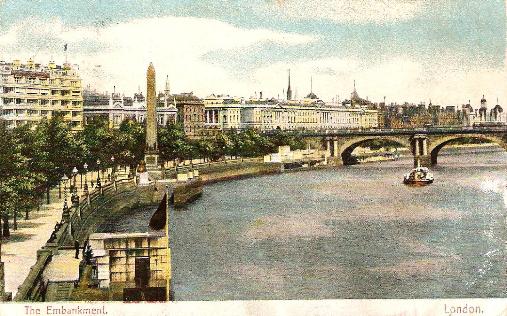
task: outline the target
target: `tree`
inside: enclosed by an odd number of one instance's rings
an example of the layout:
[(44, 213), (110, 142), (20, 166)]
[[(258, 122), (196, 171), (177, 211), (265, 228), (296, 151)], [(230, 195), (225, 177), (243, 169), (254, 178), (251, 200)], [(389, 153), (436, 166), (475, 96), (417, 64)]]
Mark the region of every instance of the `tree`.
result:
[(177, 124), (169, 123), (164, 127), (159, 129), (158, 134), (158, 142), (159, 152), (160, 158), (164, 161), (173, 161), (185, 159), (194, 151), (191, 147), (190, 142), (185, 133), (181, 124)]
[(116, 152), (115, 157), (120, 164), (128, 165), (132, 167), (144, 158), (145, 137), (145, 130), (142, 124), (132, 119), (126, 119), (120, 124), (119, 129), (113, 132), (113, 137), (115, 140), (115, 150)]
[(9, 218), (14, 218), (14, 229), (17, 229), (17, 218), (20, 205), (27, 207), (31, 199), (29, 198), (37, 180), (31, 173), (29, 159), (21, 154), (21, 146), (16, 140), (12, 131), (8, 130), (3, 122), (0, 122), (0, 135), (2, 135), (3, 146), (0, 146), (0, 174), (3, 174), (0, 178), (0, 215), (2, 222), (2, 237), (10, 237), (9, 222)]
[(34, 137), (40, 140), (34, 144), (33, 150), (39, 151), (37, 158), (37, 167), (45, 177), (46, 181), (46, 185), (47, 199), (49, 204), (49, 193), (50, 187), (59, 183), (63, 174), (70, 174), (73, 168), (81, 165), (87, 152), (86, 147), (81, 138), (73, 134), (68, 123), (66, 123), (61, 115), (57, 115), (48, 120), (43, 120), (36, 126)]
[(39, 206), (44, 193), (47, 180), (46, 176), (44, 175), (42, 166), (43, 158), (42, 153), (38, 150), (41, 146), (40, 139), (36, 137), (36, 133), (28, 125), (24, 125), (16, 128), (12, 131), (15, 143), (19, 146), (19, 150), (22, 156), (28, 158), (28, 169), (32, 184), (33, 187), (31, 191), (26, 193), (20, 203), (25, 209), (25, 219), (29, 219), (29, 211), (35, 206)]
[(279, 146), (290, 146), (292, 150), (304, 149), (306, 144), (301, 137), (298, 137), (296, 133), (292, 132), (288, 132), (277, 129), (273, 133), (268, 140), (271, 142), (271, 147), (270, 152), (276, 152)]
[(98, 159), (101, 161), (101, 166), (106, 166), (110, 163), (110, 159), (116, 151), (115, 147), (117, 143), (113, 132), (109, 125), (107, 118), (96, 118), (84, 127), (83, 131), (80, 132), (79, 136), (82, 140), (85, 150), (86, 155), (84, 157), (84, 161), (95, 169), (99, 168), (96, 163)]

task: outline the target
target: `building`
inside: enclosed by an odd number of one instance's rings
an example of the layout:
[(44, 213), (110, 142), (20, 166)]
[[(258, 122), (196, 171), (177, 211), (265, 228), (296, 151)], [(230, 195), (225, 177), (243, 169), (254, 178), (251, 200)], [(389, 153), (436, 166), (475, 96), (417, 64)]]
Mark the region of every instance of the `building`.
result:
[(487, 102), (484, 95), (483, 95), (480, 101), (480, 107), (474, 110), (469, 101), (468, 104), (462, 106), (461, 116), (463, 121), (463, 125), (468, 126), (487, 124), (506, 124), (507, 120), (506, 114), (504, 112), (502, 107), (499, 103), (497, 98), (497, 103), (492, 109), (488, 111)]
[(176, 106), (178, 115), (177, 116), (177, 121), (182, 124), (186, 135), (190, 137), (199, 137), (205, 135), (205, 108), (203, 100), (197, 97), (191, 92), (189, 93), (174, 94), (170, 96), (173, 100), (173, 104)]
[(213, 94), (204, 99), (204, 118), (205, 127), (208, 133), (212, 133), (213, 130), (241, 129), (241, 112), (243, 99), (220, 95), (216, 96)]
[(403, 104), (393, 104), (381, 108), (384, 123), (383, 127), (388, 128), (421, 128), (431, 126), (459, 126), (463, 125), (463, 118), (462, 111), (468, 111), (468, 108), (462, 108), (465, 110), (457, 111), (455, 106), (444, 106), (436, 105), (431, 102), (426, 106), (424, 102), (416, 104), (406, 102)]
[[(84, 125), (97, 118), (104, 118), (108, 120), (110, 128), (118, 128), (125, 119), (131, 119), (141, 123), (145, 122), (146, 116), (146, 99), (141, 92), (134, 94), (133, 98), (124, 96), (114, 92), (110, 94), (103, 94), (92, 91), (85, 90), (84, 95)], [(158, 125), (163, 126), (176, 122), (177, 110), (175, 106), (171, 103), (166, 102), (167, 106), (162, 103), (161, 106), (157, 106), (157, 115)]]
[(0, 116), (7, 121), (7, 126), (11, 128), (27, 124), (33, 125), (45, 118), (50, 118), (56, 115), (62, 115), (65, 121), (67, 121), (73, 130), (82, 130), (83, 106), (82, 84), (78, 72), (78, 66), (66, 63), (61, 66), (51, 62), (47, 65), (36, 63), (30, 58), (25, 65), (18, 60), (8, 62), (0, 61)]
[[(167, 237), (163, 231), (154, 231), (152, 232), (126, 233), (95, 233), (90, 235), (89, 243), (93, 253), (93, 271), (92, 280), (98, 284), (99, 288), (108, 288), (111, 292), (112, 297), (122, 297), (129, 300), (166, 300), (166, 290), (171, 269), (170, 264), (170, 251)], [(147, 295), (152, 295), (153, 299), (137, 297), (141, 289)]]
[(252, 128), (264, 131), (277, 129), (284, 130), (322, 130), (345, 129), (366, 129), (378, 127), (378, 112), (375, 110), (356, 108), (349, 108), (341, 106), (335, 106), (324, 104), (316, 104), (310, 105), (303, 103), (285, 102), (277, 103), (270, 102), (262, 105), (258, 104), (245, 104), (242, 109), (241, 116), (241, 128)]

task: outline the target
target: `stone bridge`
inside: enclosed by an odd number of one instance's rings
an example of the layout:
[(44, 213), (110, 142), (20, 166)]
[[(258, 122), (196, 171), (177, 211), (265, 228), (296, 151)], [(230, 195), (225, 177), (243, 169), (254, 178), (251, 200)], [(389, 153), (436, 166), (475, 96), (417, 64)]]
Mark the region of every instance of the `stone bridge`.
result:
[(473, 127), (453, 127), (439, 128), (435, 127), (411, 129), (382, 129), (360, 130), (326, 131), (305, 131), (300, 135), (313, 143), (328, 151), (332, 162), (338, 165), (345, 165), (353, 163), (352, 154), (355, 148), (371, 140), (380, 140), (393, 142), (399, 144), (401, 147), (410, 148), (414, 159), (415, 166), (418, 162), (423, 166), (428, 166), (437, 164), (439, 151), (448, 144), (454, 141), (464, 139), (478, 139), (495, 143), (507, 150), (507, 126), (477, 126)]

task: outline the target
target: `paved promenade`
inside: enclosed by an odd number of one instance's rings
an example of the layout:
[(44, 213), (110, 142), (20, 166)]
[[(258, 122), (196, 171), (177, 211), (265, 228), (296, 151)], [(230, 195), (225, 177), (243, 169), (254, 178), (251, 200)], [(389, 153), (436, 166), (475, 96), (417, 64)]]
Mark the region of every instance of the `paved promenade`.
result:
[[(24, 280), (28, 274), (32, 265), (36, 262), (36, 253), (46, 242), (49, 238), (53, 230), (56, 223), (61, 221), (63, 205), (63, 185), (62, 188), (62, 198), (59, 200), (58, 187), (51, 190), (50, 195), (51, 204), (43, 204), (38, 212), (36, 208), (30, 212), (29, 220), (18, 219), (18, 228), (15, 232), (11, 226), (11, 238), (2, 240), (1, 259), (5, 264), (5, 288), (7, 292), (11, 292), (14, 298), (18, 287)], [(87, 176), (89, 184), (89, 190), (92, 190), (90, 183), (92, 181), (96, 183), (97, 172), (90, 173)], [(78, 174), (77, 179), (78, 194), (81, 196), (83, 191), (80, 187), (80, 177)], [(70, 194), (68, 194), (68, 204), (70, 207)], [(12, 218), (9, 223), (12, 225)], [(105, 174), (107, 179), (107, 172)]]

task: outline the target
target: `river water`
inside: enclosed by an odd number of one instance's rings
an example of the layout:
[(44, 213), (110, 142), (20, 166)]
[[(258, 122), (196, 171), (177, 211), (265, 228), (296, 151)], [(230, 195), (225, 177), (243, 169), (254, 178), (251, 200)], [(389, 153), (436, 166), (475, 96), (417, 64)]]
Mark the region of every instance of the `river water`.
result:
[(373, 298), (507, 297), (506, 258), (505, 254), (507, 195), (507, 155), (504, 151), (477, 153), (448, 151), (439, 157), (439, 165), (432, 168), (435, 178), (434, 184), (424, 187), (410, 187), (402, 184), (402, 175), (412, 167), (411, 159), (267, 176), (214, 184), (205, 187), (202, 198), (172, 215), (172, 242), (173, 286), (176, 300), (301, 299)]

